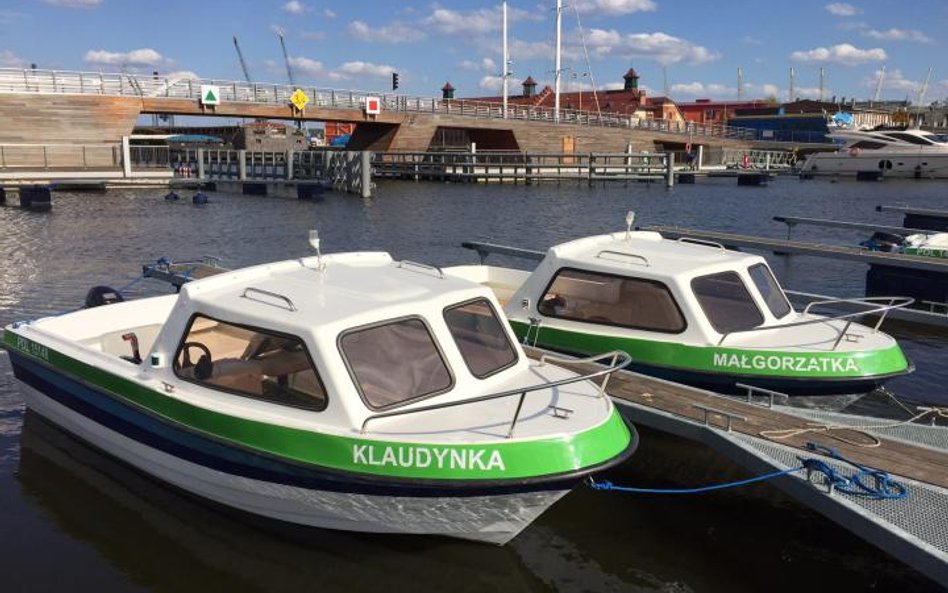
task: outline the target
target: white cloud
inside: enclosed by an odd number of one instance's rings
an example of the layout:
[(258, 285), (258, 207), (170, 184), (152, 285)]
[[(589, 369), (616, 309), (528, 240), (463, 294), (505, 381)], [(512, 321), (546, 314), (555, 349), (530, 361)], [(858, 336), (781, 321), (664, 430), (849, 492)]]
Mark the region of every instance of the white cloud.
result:
[(514, 39), (509, 44), (509, 52), (511, 61), (515, 64), (520, 61), (536, 59), (551, 59), (554, 54), (554, 49), (552, 43), (543, 41), (534, 41), (530, 42), (518, 39)]
[(471, 60), (464, 60), (459, 63), (458, 67), (465, 70), (473, 71), (494, 72), (498, 72), (498, 67), (495, 61), (489, 57), (485, 57), (479, 63)]
[[(432, 28), (435, 32), (446, 35), (461, 34), (468, 36), (473, 35), (479, 35), (499, 31), (502, 27), (502, 17), (500, 8), (486, 8), (471, 10), (453, 10), (439, 7), (435, 7), (432, 13), (421, 22)], [(523, 10), (508, 8), (508, 22), (514, 22), (529, 19), (536, 19), (537, 17)]]
[[(900, 94), (907, 93), (917, 93), (921, 85), (920, 81), (905, 78), (903, 72), (898, 69), (886, 70), (882, 88), (884, 90), (898, 91)], [(881, 73), (881, 69), (874, 72), (872, 76), (863, 78), (862, 83), (863, 87), (875, 90)]]
[(161, 65), (167, 61), (160, 53), (150, 48), (143, 48), (125, 52), (111, 52), (104, 50), (91, 50), (86, 53), (84, 57), (84, 61), (96, 64), (111, 65), (152, 66)]
[(183, 70), (181, 71), (175, 71), (162, 75), (166, 78), (170, 80), (198, 80), (202, 78), (196, 73), (192, 71)]
[(694, 81), (696, 82), (673, 84), (669, 87), (673, 96), (677, 96), (681, 95), (693, 97), (710, 98), (729, 97), (736, 96), (736, 89), (723, 84), (715, 83), (705, 83)]
[(283, 5), (282, 9), (287, 12), (291, 14), (299, 15), (304, 13), (307, 9), (306, 5), (298, 0), (290, 0)]
[(857, 48), (850, 44), (846, 43), (833, 46), (829, 48), (821, 47), (806, 51), (795, 51), (790, 56), (792, 60), (802, 62), (836, 63), (848, 66), (852, 66), (869, 62), (886, 60), (887, 56), (886, 52), (880, 48), (869, 49), (865, 50)]
[(836, 2), (836, 3), (827, 4), (824, 9), (833, 15), (846, 17), (853, 16), (862, 12), (859, 8), (847, 3)]
[(0, 67), (9, 68), (24, 68), (28, 66), (27, 60), (18, 57), (11, 51), (7, 50), (5, 51), (0, 51)]
[(663, 65), (683, 62), (697, 65), (719, 60), (720, 55), (689, 41), (660, 32), (652, 33), (621, 34), (615, 30), (590, 29), (586, 39), (587, 45), (597, 56), (604, 57), (639, 58), (651, 59)]
[(302, 39), (314, 41), (324, 41), (327, 37), (326, 33), (322, 31), (305, 31), (300, 33), (300, 36)]
[[(322, 62), (304, 57), (290, 57), (289, 62), (294, 71), (305, 76), (314, 78), (327, 75), (327, 71)], [(275, 62), (268, 62), (268, 66), (276, 66)]]
[(337, 17), (337, 13), (334, 11), (328, 8), (327, 8), (323, 10), (323, 14), (326, 18), (330, 19), (334, 19)]
[(366, 42), (395, 43), (410, 43), (425, 40), (427, 35), (421, 30), (400, 22), (395, 22), (389, 25), (373, 28), (363, 21), (356, 20), (351, 22), (348, 27), (349, 33), (358, 40)]
[(88, 9), (95, 8), (102, 4), (103, 0), (41, 0), (46, 4), (63, 7), (72, 8), (83, 8)]
[(502, 90), (503, 80), (501, 76), (488, 75), (482, 77), (477, 85), (482, 89), (492, 91), (498, 91)]
[(387, 65), (383, 65), (360, 61), (351, 61), (341, 65), (336, 71), (344, 77), (360, 76), (379, 77), (388, 77), (395, 71), (394, 67)]
[(636, 12), (648, 12), (655, 11), (657, 7), (653, 0), (577, 0), (575, 4), (577, 10), (582, 13), (605, 14), (618, 15), (635, 13)]
[(880, 40), (893, 41), (905, 41), (928, 44), (934, 41), (922, 32), (918, 30), (911, 29), (907, 30), (903, 29), (891, 28), (885, 31), (881, 31), (873, 29), (866, 30), (863, 34), (868, 37)]

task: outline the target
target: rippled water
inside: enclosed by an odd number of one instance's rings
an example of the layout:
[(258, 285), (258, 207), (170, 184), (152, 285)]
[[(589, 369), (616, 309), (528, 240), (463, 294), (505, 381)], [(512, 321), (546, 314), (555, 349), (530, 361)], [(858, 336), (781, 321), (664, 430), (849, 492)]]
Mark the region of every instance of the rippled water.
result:
[[(577, 488), (504, 549), (437, 538), (360, 535), (288, 528), (223, 512), (156, 484), (24, 412), (6, 355), (0, 353), (0, 560), (2, 591), (252, 591), (397, 589), (471, 591), (789, 591), (837, 588), (843, 590), (935, 590), (935, 584), (766, 486), (697, 497), (622, 496)], [(55, 194), (53, 212), (44, 215), (0, 207), (0, 324), (65, 311), (79, 306), (91, 285), (121, 286), (137, 277), (141, 264), (163, 256), (179, 259), (215, 254), (234, 267), (307, 253), (306, 230), (319, 228), (324, 251), (379, 249), (400, 257), (443, 265), (476, 261), (474, 254), (458, 246), (465, 239), (486, 239), (540, 250), (563, 240), (623, 227), (625, 211), (635, 209), (640, 224), (671, 224), (778, 237), (785, 236), (785, 227), (770, 220), (776, 214), (900, 224), (900, 215), (874, 213), (877, 203), (948, 209), (948, 184), (927, 182), (839, 183), (782, 179), (766, 188), (736, 187), (731, 179), (666, 189), (654, 183), (590, 188), (569, 184), (542, 187), (382, 183), (371, 200), (332, 194), (316, 203), (214, 194), (208, 206), (164, 202), (158, 190), (96, 194)], [(733, 464), (695, 445), (646, 430), (640, 452), (612, 478), (625, 483), (691, 486), (744, 476)], [(945, 333), (894, 324), (890, 326), (919, 371), (889, 384), (900, 396), (918, 401), (945, 402)], [(785, 287), (840, 296), (861, 295), (866, 267), (829, 259), (767, 256)], [(846, 244), (865, 238), (858, 233), (798, 226), (794, 237)], [(134, 297), (170, 291), (158, 282), (137, 282), (125, 295)]]

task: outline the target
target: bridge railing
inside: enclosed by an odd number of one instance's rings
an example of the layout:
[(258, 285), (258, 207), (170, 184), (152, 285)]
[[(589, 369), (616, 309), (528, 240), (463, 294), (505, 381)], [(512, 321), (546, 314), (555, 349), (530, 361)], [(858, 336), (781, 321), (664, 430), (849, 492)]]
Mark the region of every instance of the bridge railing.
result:
[[(312, 106), (330, 109), (362, 110), (367, 97), (379, 97), (383, 111), (410, 113), (443, 114), (486, 119), (505, 119), (503, 108), (499, 102), (458, 99), (446, 99), (375, 92), (220, 80), (112, 73), (0, 68), (0, 92), (55, 94), (89, 94), (146, 98), (168, 98), (200, 100), (202, 84), (217, 86), (221, 101), (275, 105), (288, 105), (292, 94), (299, 88), (306, 93)], [(582, 126), (638, 129), (682, 135), (699, 142), (702, 137), (754, 140), (757, 134), (756, 130), (720, 125), (635, 117), (630, 114), (568, 109), (560, 109), (558, 116), (554, 108), (514, 104), (509, 105), (505, 118), (513, 120), (553, 122)]]

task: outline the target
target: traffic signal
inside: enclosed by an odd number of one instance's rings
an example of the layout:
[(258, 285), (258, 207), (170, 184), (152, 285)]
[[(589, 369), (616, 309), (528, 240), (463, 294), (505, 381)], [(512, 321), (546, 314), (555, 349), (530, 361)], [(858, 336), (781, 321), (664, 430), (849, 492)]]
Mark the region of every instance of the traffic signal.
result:
[(393, 72), (392, 75), (392, 90), (394, 91), (398, 89), (399, 85), (399, 76), (397, 72)]

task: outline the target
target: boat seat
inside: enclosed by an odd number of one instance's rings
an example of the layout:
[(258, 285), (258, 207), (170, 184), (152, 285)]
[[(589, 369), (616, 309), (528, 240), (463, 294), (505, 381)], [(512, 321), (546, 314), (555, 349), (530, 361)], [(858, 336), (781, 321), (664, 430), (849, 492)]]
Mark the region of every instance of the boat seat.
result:
[(245, 361), (233, 358), (218, 359), (210, 365), (210, 375), (204, 378), (198, 369), (203, 363), (199, 361), (197, 365), (181, 369), (178, 374), (186, 378), (191, 379), (199, 383), (230, 390), (234, 390), (256, 395), (263, 395), (263, 374), (258, 364), (253, 361)]

